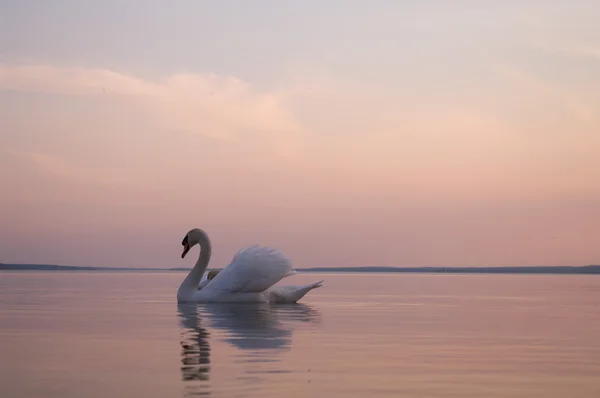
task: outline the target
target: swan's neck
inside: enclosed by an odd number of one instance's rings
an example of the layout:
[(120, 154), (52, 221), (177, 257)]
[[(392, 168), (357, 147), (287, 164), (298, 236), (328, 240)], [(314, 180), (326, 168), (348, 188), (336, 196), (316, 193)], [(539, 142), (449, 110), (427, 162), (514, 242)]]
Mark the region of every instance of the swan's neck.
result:
[(181, 284), (178, 292), (178, 296), (195, 293), (203, 275), (209, 263), (211, 252), (211, 245), (207, 235), (202, 234), (199, 240), (200, 252), (196, 263), (193, 268)]

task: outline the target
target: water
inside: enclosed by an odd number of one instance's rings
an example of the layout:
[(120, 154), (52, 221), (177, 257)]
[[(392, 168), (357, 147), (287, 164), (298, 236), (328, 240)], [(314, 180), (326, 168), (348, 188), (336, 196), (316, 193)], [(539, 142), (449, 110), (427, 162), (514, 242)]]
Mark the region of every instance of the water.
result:
[(303, 274), (290, 278), (286, 283), (302, 283), (325, 279), (325, 286), (309, 293), (299, 305), (273, 306), (249, 305), (178, 305), (173, 298), (183, 273), (34, 272), (14, 273), (0, 273), (0, 396), (4, 398), (21, 397), (286, 397), (591, 397), (600, 395), (600, 276), (369, 274)]

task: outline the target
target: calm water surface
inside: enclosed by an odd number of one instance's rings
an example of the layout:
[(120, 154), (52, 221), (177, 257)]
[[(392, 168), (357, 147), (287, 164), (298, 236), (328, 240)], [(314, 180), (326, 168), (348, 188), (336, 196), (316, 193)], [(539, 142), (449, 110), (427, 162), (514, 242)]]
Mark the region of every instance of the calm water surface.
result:
[(306, 295), (301, 304), (281, 306), (243, 305), (177, 305), (174, 295), (184, 273), (32, 272), (20, 273), (0, 272), (0, 397), (207, 397), (559, 397), (600, 398), (600, 276), (369, 274), (304, 274), (292, 277), (285, 283), (302, 283), (325, 279), (324, 286)]

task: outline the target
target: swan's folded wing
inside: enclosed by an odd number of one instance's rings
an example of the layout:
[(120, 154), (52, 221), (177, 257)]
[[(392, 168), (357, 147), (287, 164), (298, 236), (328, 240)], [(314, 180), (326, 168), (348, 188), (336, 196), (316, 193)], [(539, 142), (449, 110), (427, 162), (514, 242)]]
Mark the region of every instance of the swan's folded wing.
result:
[(205, 289), (209, 289), (214, 293), (219, 293), (223, 292), (232, 293), (245, 293), (262, 292), (278, 282), (283, 278), (294, 273), (292, 269), (292, 264), (289, 258), (279, 251), (273, 248), (255, 245), (241, 250), (236, 253), (230, 265), (225, 268), (207, 285)]

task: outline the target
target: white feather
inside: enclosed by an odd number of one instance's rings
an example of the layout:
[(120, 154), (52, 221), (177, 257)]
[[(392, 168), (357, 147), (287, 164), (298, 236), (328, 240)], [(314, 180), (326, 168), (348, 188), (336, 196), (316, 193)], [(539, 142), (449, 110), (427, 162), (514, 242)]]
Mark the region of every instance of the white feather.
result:
[(290, 259), (282, 253), (274, 248), (256, 245), (242, 249), (235, 254), (230, 265), (221, 270), (204, 288), (206, 294), (239, 293), (258, 293), (266, 290), (277, 283), (282, 279), (296, 273), (292, 268), (292, 263)]

